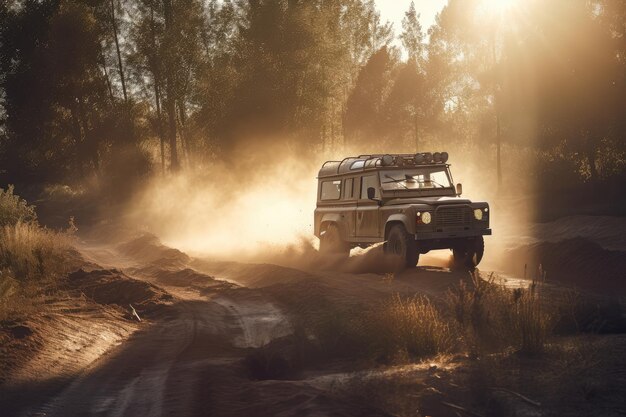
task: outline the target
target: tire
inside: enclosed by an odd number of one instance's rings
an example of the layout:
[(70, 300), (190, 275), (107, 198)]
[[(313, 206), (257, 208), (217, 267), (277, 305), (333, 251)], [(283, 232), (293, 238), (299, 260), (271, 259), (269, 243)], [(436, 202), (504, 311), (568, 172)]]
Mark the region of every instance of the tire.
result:
[(404, 226), (399, 224), (394, 224), (389, 231), (386, 242), (384, 245), (384, 250), (386, 254), (398, 257), (399, 267), (414, 267), (418, 264), (419, 256), (417, 249), (417, 245), (413, 235), (409, 234)]
[(472, 270), (481, 262), (484, 254), (484, 238), (481, 236), (469, 241), (463, 245), (455, 248), (453, 248), (453, 254), (455, 266), (458, 268), (466, 268)]
[(339, 229), (335, 223), (329, 225), (320, 237), (320, 252), (326, 254), (338, 254), (346, 257), (349, 256), (350, 247), (342, 238)]

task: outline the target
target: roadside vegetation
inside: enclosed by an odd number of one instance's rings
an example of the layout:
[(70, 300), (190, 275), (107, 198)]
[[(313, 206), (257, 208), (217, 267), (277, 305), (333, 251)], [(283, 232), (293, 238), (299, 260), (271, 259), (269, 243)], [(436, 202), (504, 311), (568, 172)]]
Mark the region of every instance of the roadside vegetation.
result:
[(15, 194), (13, 187), (9, 186), (6, 190), (0, 188), (0, 320), (6, 319), (16, 312), (24, 310), (31, 306), (33, 298), (37, 297), (45, 288), (55, 284), (58, 280), (68, 272), (68, 257), (70, 249), (70, 235), (75, 229), (71, 220), (69, 230), (62, 232), (56, 232), (40, 226), (38, 222), (34, 207)]
[[(318, 299), (309, 301), (310, 308), (296, 307), (295, 332), (292, 338), (294, 353), (285, 347), (286, 341), (278, 342), (289, 363), (282, 371), (293, 372), (300, 368), (341, 359), (360, 362), (367, 366), (379, 364), (397, 364), (417, 362), (441, 355), (467, 352), (474, 356), (508, 350), (527, 356), (537, 356), (542, 354), (553, 332), (558, 314), (576, 309), (572, 306), (558, 310), (544, 300), (542, 283), (536, 280), (527, 288), (508, 289), (497, 283), (493, 276), (484, 278), (474, 271), (441, 299), (431, 299), (422, 295), (396, 294), (375, 304), (363, 305), (341, 305)], [(252, 361), (263, 361), (277, 354), (272, 345), (254, 353)], [(260, 367), (266, 369), (268, 364)]]
[(565, 413), (578, 407), (593, 410), (604, 402), (615, 402), (620, 390), (609, 385), (601, 373), (625, 366), (617, 353), (626, 342), (620, 335), (626, 328), (621, 308), (608, 301), (572, 290), (555, 289), (546, 284), (545, 273), (539, 270), (527, 288), (506, 288), (494, 275), (482, 276), (476, 270), (440, 297), (430, 298), (421, 295), (395, 294), (375, 304), (336, 302), (311, 288), (307, 297), (296, 300), (290, 292), (274, 294), (294, 314), (294, 335), (275, 341), (250, 353), (244, 362), (253, 379), (304, 379), (310, 371), (347, 372), (348, 380), (337, 381), (336, 391), (397, 416), (412, 415), (419, 409), (425, 415), (454, 415), (455, 409), (447, 404), (463, 407), (471, 414), (490, 416), (526, 415), (522, 411), (528, 409), (530, 415), (543, 405), (548, 409)]

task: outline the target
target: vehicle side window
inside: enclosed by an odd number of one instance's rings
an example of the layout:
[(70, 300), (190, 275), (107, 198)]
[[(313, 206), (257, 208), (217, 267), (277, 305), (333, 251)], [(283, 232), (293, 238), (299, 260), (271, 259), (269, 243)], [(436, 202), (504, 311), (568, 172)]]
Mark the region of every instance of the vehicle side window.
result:
[(352, 199), (353, 197), (353, 178), (349, 178), (345, 180), (344, 179), (343, 198), (346, 199)]
[(380, 193), (378, 181), (376, 175), (370, 175), (368, 176), (363, 176), (361, 183), (361, 199), (367, 199), (367, 188), (371, 187), (375, 188), (376, 192), (375, 194), (375, 198), (380, 198)]
[(337, 200), (340, 198), (341, 184), (341, 180), (336, 180), (334, 181), (326, 181), (322, 182), (321, 187), (321, 193), (320, 200)]

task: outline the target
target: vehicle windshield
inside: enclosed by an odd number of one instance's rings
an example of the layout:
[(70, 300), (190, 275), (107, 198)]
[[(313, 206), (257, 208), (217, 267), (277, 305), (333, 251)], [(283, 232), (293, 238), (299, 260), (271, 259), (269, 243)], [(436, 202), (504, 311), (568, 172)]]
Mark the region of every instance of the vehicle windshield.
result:
[(450, 180), (446, 167), (429, 167), (409, 168), (402, 170), (381, 171), (381, 182), (383, 190), (393, 191), (398, 190), (427, 190), (442, 188), (449, 188), (453, 187)]

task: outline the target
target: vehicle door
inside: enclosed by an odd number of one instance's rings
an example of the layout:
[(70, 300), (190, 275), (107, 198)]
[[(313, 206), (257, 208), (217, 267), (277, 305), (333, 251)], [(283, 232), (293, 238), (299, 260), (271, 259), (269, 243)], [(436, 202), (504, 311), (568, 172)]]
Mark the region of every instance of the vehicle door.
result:
[(344, 202), (342, 217), (345, 221), (345, 224), (347, 228), (347, 234), (348, 238), (354, 238), (356, 233), (356, 207), (359, 194), (359, 177), (354, 178), (347, 178), (343, 180), (343, 185), (342, 198)]
[(367, 194), (367, 189), (372, 186), (376, 191), (375, 198), (380, 199), (380, 188), (379, 177), (376, 173), (361, 176), (359, 196), (356, 211), (356, 233), (357, 237), (378, 237), (380, 229), (379, 222), (379, 206), (377, 201), (369, 200)]

